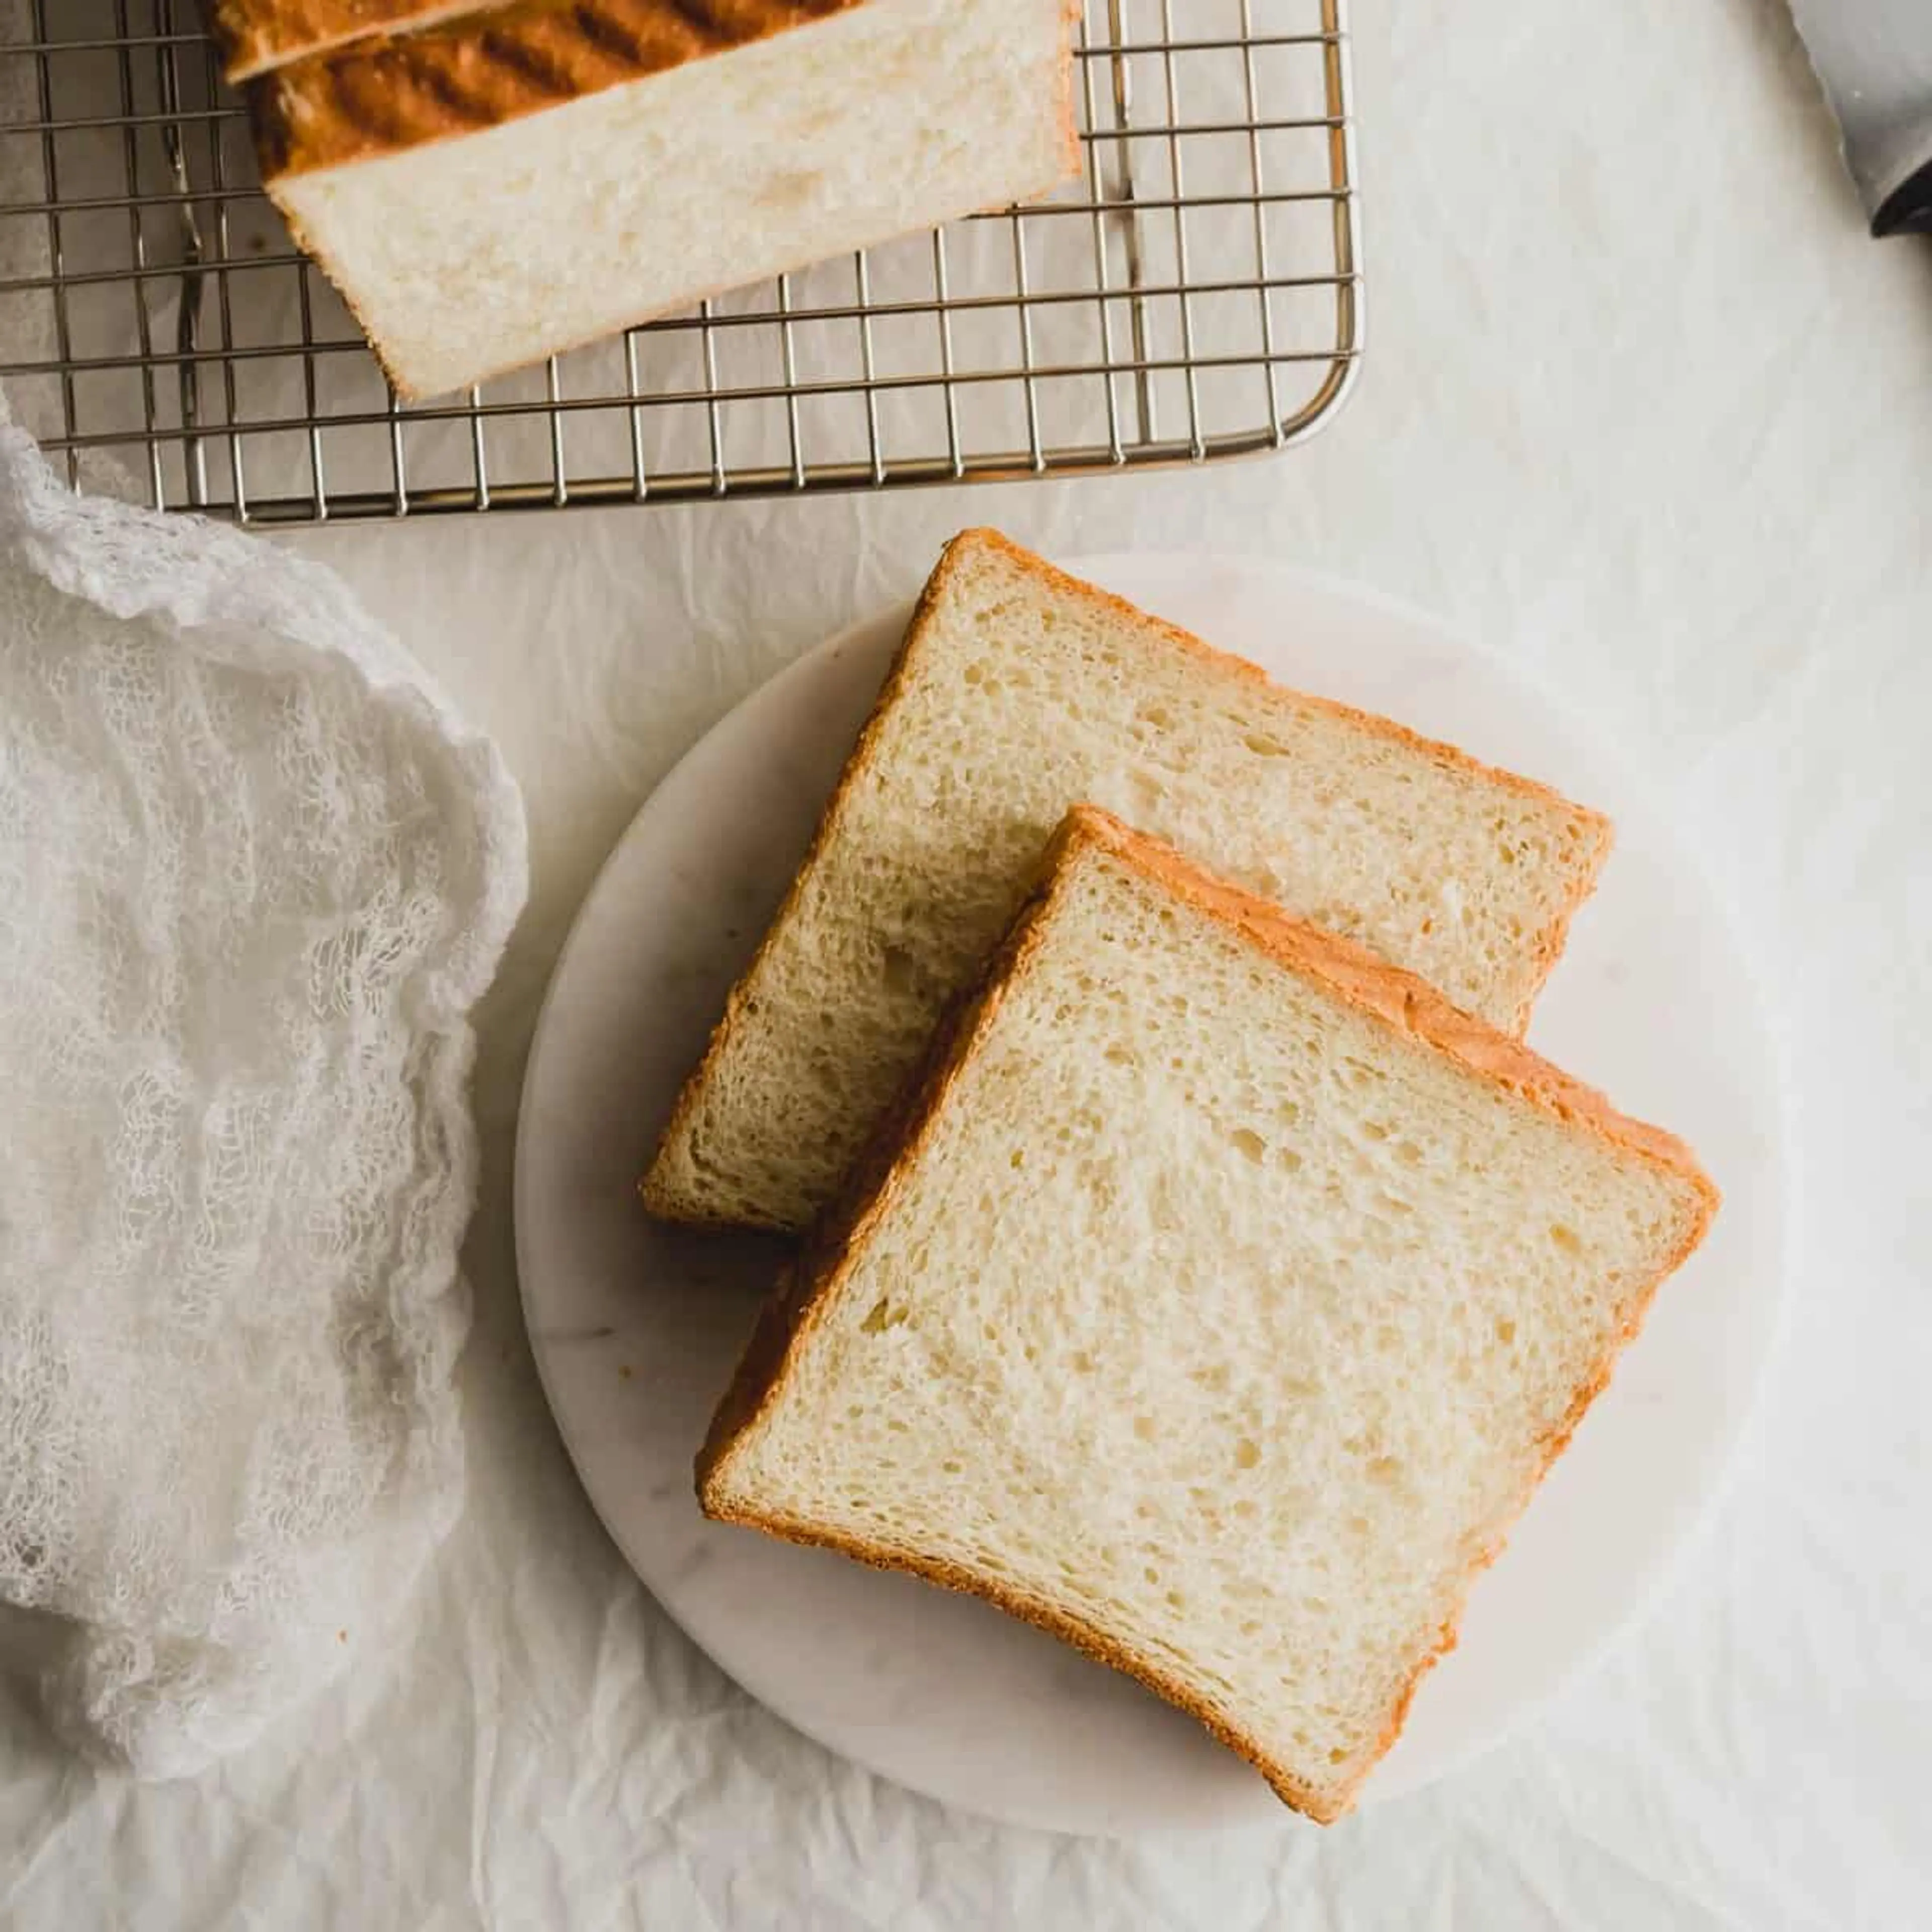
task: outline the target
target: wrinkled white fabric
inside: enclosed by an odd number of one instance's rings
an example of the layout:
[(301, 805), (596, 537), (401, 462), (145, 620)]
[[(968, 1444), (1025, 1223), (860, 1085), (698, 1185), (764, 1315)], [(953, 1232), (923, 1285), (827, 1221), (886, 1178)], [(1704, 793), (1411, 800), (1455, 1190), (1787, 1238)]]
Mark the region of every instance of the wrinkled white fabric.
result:
[(85, 1747), (152, 1777), (182, 1775), (244, 1744), (377, 1635), (458, 1514), (464, 1483), (453, 1368), (469, 1323), (456, 1256), (474, 1192), (469, 1010), (488, 986), (525, 890), (524, 834), (518, 796), (494, 749), (455, 723), (400, 650), (327, 572), (222, 529), (75, 497), (59, 487), (23, 430), (0, 428), (0, 1599), (66, 1618), (71, 1629), (44, 1686), (56, 1723)]

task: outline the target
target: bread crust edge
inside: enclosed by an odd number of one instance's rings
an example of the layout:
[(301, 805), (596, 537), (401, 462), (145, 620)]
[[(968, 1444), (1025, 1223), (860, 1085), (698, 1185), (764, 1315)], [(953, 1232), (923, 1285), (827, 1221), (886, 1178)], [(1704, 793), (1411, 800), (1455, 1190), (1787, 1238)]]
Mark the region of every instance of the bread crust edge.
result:
[[(1423, 1678), (1455, 1644), (1470, 1588), (1505, 1546), (1508, 1534), (1612, 1373), (1618, 1356), (1638, 1332), (1659, 1288), (1701, 1243), (1719, 1204), (1719, 1192), (1688, 1147), (1675, 1136), (1616, 1113), (1605, 1096), (1561, 1072), (1526, 1046), (1456, 1009), (1419, 977), (1206, 873), (1177, 852), (1095, 807), (1072, 807), (1048, 844), (1028, 898), (976, 985), (961, 998), (847, 1184), (764, 1306), (733, 1381), (721, 1400), (694, 1467), (698, 1500), (706, 1516), (905, 1573), (983, 1599), (1130, 1676), (1188, 1714), (1257, 1769), (1286, 1804), (1319, 1823), (1334, 1822), (1352, 1808), (1364, 1782), (1399, 1737)], [(1677, 1177), (1689, 1186), (1694, 1204), (1678, 1242), (1648, 1282), (1636, 1288), (1617, 1334), (1576, 1384), (1563, 1418), (1541, 1440), (1522, 1491), (1464, 1571), (1453, 1608), (1397, 1692), (1380, 1736), (1333, 1787), (1315, 1788), (1282, 1767), (1227, 1714), (1208, 1704), (1151, 1662), (1043, 1600), (958, 1564), (736, 1504), (720, 1479), (734, 1449), (778, 1399), (794, 1353), (823, 1318), (873, 1225), (890, 1209), (904, 1174), (921, 1156), (948, 1091), (1039, 948), (1040, 927), (1082, 850), (1097, 850), (1123, 860), (1384, 1026), (1433, 1045), (1477, 1077)]]
[[(676, 0), (611, 0), (611, 5), (638, 11), (634, 28), (620, 16), (602, 26), (584, 25), (571, 0), (425, 0), (392, 22), (349, 32), (290, 58), (232, 62), (228, 78), (249, 81), (251, 113), (265, 178), (286, 179), (392, 158), (479, 134), (831, 21), (855, 11), (868, 0), (765, 0), (762, 18), (743, 8), (701, 36)], [(1060, 82), (1056, 112), (1062, 165), (1052, 186), (1076, 174), (1081, 164), (1072, 65), (1080, 0), (1058, 0)], [(659, 44), (647, 32), (655, 22), (671, 38)]]

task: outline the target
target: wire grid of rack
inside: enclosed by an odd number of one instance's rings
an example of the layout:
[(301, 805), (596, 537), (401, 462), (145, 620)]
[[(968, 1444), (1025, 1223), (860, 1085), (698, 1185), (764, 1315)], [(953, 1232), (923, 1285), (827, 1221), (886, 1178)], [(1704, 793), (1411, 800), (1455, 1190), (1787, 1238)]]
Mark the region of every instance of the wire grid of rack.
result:
[(15, 412), (65, 466), (70, 480), (262, 524), (626, 501), (656, 502), (1114, 470), (1275, 451), (1310, 434), (1343, 398), (1361, 353), (1362, 292), (1345, 0), (1088, 0), (1077, 51), (1083, 174), (1052, 198), (788, 275), (461, 394), (412, 404), (397, 398), (327, 280), (296, 250), (258, 184), (244, 110), (220, 84), (196, 0), (0, 0), (0, 374)]

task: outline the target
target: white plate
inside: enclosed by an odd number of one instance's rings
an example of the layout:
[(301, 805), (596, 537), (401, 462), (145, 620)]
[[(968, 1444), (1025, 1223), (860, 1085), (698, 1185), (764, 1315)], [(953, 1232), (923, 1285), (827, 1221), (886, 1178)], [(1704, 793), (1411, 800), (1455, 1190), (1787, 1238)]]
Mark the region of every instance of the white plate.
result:
[[(764, 1239), (691, 1236), (651, 1225), (634, 1188), (677, 1088), (790, 877), (904, 625), (902, 610), (827, 643), (753, 694), (686, 757), (639, 813), (584, 905), (554, 977), (531, 1057), (520, 1118), (515, 1207), (522, 1295), (538, 1367), (566, 1442), (599, 1515), (646, 1585), (728, 1672), (799, 1729), (864, 1764), (941, 1799), (1008, 1821), (1072, 1831), (1114, 1832), (1277, 1819), (1284, 1814), (1256, 1775), (1148, 1694), (979, 1602), (702, 1519), (692, 1495), (692, 1459), (782, 1251)], [(1661, 1294), (1644, 1332), (1471, 1601), (1459, 1648), (1424, 1681), (1406, 1734), (1366, 1788), (1368, 1801), (1416, 1786), (1499, 1735), (1640, 1609), (1717, 1488), (1779, 1323), (1783, 1211), (1778, 1082), (1746, 962), (1703, 884), (1627, 777), (1484, 656), (1418, 615), (1340, 585), (1253, 562), (1115, 556), (1075, 562), (1073, 568), (1305, 688), (1379, 711), (1552, 782), (1616, 816), (1619, 845), (1538, 1012), (1532, 1038), (1553, 1058), (1693, 1141), (1728, 1196), (1706, 1248)]]

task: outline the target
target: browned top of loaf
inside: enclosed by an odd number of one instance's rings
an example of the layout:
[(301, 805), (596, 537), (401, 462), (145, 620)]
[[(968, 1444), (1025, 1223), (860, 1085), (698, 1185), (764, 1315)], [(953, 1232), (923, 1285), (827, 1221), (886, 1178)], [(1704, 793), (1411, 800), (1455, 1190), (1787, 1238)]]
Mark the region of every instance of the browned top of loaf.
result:
[(226, 77), (238, 82), (274, 67), (379, 32), (424, 26), (461, 14), (480, 11), (495, 0), (212, 0), (212, 26), (225, 58)]
[(250, 95), (265, 175), (273, 178), (376, 158), (446, 137), (477, 131), (839, 14), (864, 0), (514, 0), (479, 18), (460, 19), (418, 32), (373, 38), (274, 70), (254, 84)]
[(1670, 1132), (1619, 1114), (1604, 1094), (1558, 1068), (1520, 1040), (1463, 1012), (1417, 975), (1382, 961), (1354, 942), (1293, 916), (1282, 908), (1212, 875), (1161, 842), (1133, 830), (1098, 807), (1082, 804), (1072, 808), (1056, 835), (1046, 863), (1056, 866), (1086, 847), (1104, 849), (1162, 884), (1174, 896), (1241, 934), (1281, 965), (1317, 982), (1347, 1004), (1444, 1053), (1467, 1071), (1544, 1113), (1684, 1179), (1713, 1210), (1718, 1192), (1686, 1144)]

